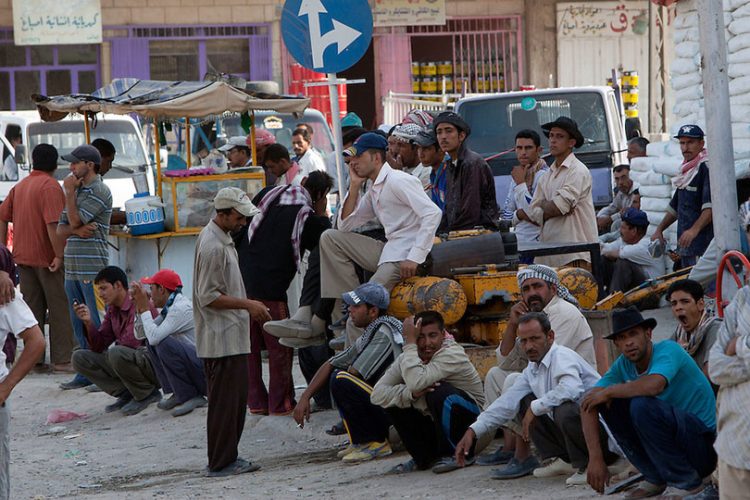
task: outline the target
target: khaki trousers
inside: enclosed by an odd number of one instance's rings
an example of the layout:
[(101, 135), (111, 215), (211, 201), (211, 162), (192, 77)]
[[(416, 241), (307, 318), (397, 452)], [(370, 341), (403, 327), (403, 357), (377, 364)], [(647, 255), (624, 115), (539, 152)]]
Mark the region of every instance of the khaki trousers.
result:
[(130, 347), (115, 345), (103, 353), (99, 353), (86, 349), (80, 349), (73, 352), (72, 363), (76, 372), (86, 377), (108, 394), (117, 397), (128, 391), (137, 402), (149, 396), (154, 390), (160, 387), (145, 347), (134, 349)]
[(719, 479), (719, 492), (721, 500), (733, 500), (750, 499), (750, 470), (740, 469), (734, 467), (719, 459), (718, 467)]
[(356, 288), (360, 283), (354, 267), (354, 263), (370, 272), (375, 272), (370, 281), (382, 284), (389, 292), (400, 280), (400, 262), (390, 262), (377, 265), (384, 246), (383, 242), (355, 233), (336, 230), (328, 230), (322, 234), (320, 241), (321, 279), (321, 297), (328, 298), (340, 299), (342, 294)]
[[(489, 407), (502, 393), (507, 392), (521, 375), (519, 372), (513, 372), (507, 371), (495, 366), (489, 370), (485, 378), (484, 393), (485, 391), (485, 409)], [(504, 427), (520, 435), (522, 431), (520, 424), (523, 415), (519, 415), (514, 419), (507, 422)]]
[(49, 312), (49, 329), (50, 363), (54, 364), (69, 363), (71, 354), (74, 344), (74, 339), (67, 298), (64, 283), (64, 271), (61, 269), (53, 273), (46, 268), (19, 265), (20, 288), (26, 302), (43, 331), (44, 331), (45, 317)]

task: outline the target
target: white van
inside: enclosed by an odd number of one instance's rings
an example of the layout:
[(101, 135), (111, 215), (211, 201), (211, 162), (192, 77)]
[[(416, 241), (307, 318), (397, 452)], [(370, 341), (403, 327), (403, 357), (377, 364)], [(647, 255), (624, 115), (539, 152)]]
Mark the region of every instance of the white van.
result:
[[(141, 132), (135, 120), (126, 115), (98, 114), (96, 122), (91, 125), (90, 140), (101, 138), (108, 140), (115, 146), (116, 154), (112, 169), (104, 177), (105, 184), (110, 188), (113, 198), (113, 208), (123, 208), (125, 201), (133, 197), (135, 190), (131, 179), (134, 172), (147, 172), (150, 193), (154, 193), (154, 180), (153, 170)], [(1, 111), (0, 116), (0, 150), (9, 151), (15, 155), (12, 145), (6, 138), (6, 132), (20, 129), (22, 140), (26, 153), (22, 163), (18, 165), (18, 181), (29, 175), (31, 160), (31, 153), (37, 144), (46, 143), (56, 147), (61, 157), (85, 142), (84, 122), (82, 116), (69, 116), (57, 122), (43, 122), (37, 111)], [(0, 175), (0, 202), (4, 199), (17, 181), (7, 181)], [(62, 180), (69, 172), (69, 164), (60, 158), (55, 178)]]

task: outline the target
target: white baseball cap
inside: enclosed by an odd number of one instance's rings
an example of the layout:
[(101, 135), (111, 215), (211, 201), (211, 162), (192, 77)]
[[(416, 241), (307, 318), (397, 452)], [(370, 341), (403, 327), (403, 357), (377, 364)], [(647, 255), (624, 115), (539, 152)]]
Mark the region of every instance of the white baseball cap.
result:
[(253, 204), (247, 194), (239, 188), (233, 187), (228, 187), (220, 190), (214, 199), (214, 206), (216, 210), (233, 208), (246, 217), (254, 216), (260, 212), (258, 208)]
[(250, 149), (247, 143), (247, 138), (244, 136), (234, 136), (229, 138), (226, 144), (220, 147), (218, 151), (226, 152), (236, 147), (242, 147)]

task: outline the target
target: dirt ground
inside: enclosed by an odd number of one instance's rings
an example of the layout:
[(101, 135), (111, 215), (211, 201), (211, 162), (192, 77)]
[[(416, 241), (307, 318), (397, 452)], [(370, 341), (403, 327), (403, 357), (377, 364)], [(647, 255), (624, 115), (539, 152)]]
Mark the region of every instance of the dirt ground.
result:
[[(305, 429), (298, 429), (290, 417), (270, 417), (248, 416), (240, 447), (241, 456), (262, 465), (260, 472), (228, 478), (210, 479), (201, 476), (206, 463), (205, 436), (206, 408), (199, 409), (187, 416), (175, 418), (153, 405), (139, 415), (126, 418), (118, 413), (106, 414), (103, 407), (114, 400), (104, 393), (89, 393), (83, 390), (61, 391), (57, 386), (69, 376), (30, 374), (11, 395), (11, 499), (82, 498), (166, 498), (170, 499), (205, 498), (370, 498), (387, 496), (402, 498), (589, 498), (598, 496), (587, 487), (565, 487), (563, 477), (542, 480), (531, 477), (502, 482), (489, 478), (490, 468), (476, 466), (439, 476), (427, 471), (401, 476), (384, 475), (387, 470), (409, 457), (404, 451), (366, 464), (345, 466), (334, 455), (347, 443), (345, 437), (328, 437), (324, 431), (339, 418), (335, 411), (315, 413)], [(55, 408), (88, 414), (88, 418), (59, 424), (45, 425), (47, 416)], [(650, 314), (661, 320), (654, 337), (663, 339), (674, 327), (667, 308)], [(302, 385), (305, 381), (295, 365), (295, 382)]]

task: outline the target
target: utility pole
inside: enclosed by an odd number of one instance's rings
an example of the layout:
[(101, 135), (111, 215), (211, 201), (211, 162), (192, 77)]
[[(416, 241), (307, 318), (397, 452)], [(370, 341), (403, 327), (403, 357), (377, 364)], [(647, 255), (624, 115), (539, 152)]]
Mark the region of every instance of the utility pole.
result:
[(723, 8), (720, 0), (698, 0), (698, 11), (704, 97), (705, 101), (709, 169), (711, 189), (714, 235), (718, 260), (729, 250), (739, 249), (740, 238), (731, 122), (727, 67), (727, 59)]

